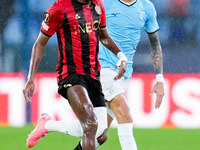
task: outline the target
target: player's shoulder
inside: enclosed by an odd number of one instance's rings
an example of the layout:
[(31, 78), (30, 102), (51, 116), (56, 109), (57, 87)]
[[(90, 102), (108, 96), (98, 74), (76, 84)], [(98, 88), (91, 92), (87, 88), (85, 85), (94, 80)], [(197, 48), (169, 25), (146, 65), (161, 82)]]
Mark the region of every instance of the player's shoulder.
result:
[(142, 3), (144, 7), (145, 5), (147, 8), (150, 7), (154, 7), (154, 4), (149, 0), (137, 0), (138, 3)]
[(92, 2), (96, 5), (102, 5), (103, 4), (102, 0), (93, 0)]
[(54, 3), (60, 4), (64, 4), (71, 3), (71, 0), (58, 0)]
[(49, 8), (47, 12), (52, 13), (50, 14), (55, 14), (56, 15), (64, 13), (65, 9), (68, 8), (69, 2), (70, 4), (71, 0), (57, 0), (57, 1), (53, 3), (55, 4), (52, 4)]
[(58, 8), (66, 7), (70, 2), (71, 4), (71, 0), (58, 0), (51, 6)]
[(137, 0), (138, 4), (139, 3), (141, 4), (138, 6), (142, 6), (145, 10), (145, 11), (150, 13), (151, 12), (155, 12), (155, 7), (153, 3), (149, 0)]
[[(104, 6), (104, 4), (102, 0), (92, 0), (92, 2), (95, 6), (99, 6), (97, 8), (99, 7), (101, 10), (101, 11), (105, 9)], [(96, 8), (95, 7), (95, 9), (96, 9)]]

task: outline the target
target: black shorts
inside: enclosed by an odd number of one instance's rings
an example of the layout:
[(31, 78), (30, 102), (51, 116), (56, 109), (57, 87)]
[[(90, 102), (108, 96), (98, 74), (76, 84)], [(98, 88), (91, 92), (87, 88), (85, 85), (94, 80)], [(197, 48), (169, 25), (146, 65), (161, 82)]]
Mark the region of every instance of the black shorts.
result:
[(93, 105), (93, 107), (105, 107), (104, 93), (103, 95), (102, 91), (102, 87), (100, 81), (94, 79), (89, 76), (82, 75), (78, 74), (74, 74), (67, 77), (58, 83), (58, 93), (65, 98), (68, 99), (67, 92), (67, 88), (68, 88), (75, 85), (80, 85), (86, 88), (88, 92), (89, 97)]

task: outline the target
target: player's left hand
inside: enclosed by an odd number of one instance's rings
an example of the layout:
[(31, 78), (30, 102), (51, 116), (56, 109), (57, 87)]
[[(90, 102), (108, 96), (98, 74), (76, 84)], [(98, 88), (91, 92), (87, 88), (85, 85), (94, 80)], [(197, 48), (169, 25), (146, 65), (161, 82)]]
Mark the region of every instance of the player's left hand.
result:
[[(115, 70), (119, 67), (120, 67), (118, 74), (115, 76), (114, 80), (121, 79), (124, 75), (124, 74), (126, 71), (127, 61), (125, 60), (119, 60), (114, 69)], [(120, 64), (121, 65), (119, 65), (119, 64)]]
[(163, 97), (165, 93), (164, 92), (164, 83), (160, 82), (157, 82), (154, 86), (150, 93), (150, 95), (153, 95), (153, 93), (156, 93), (156, 97), (155, 108), (160, 108), (161, 102), (162, 104)]
[(23, 92), (26, 102), (29, 103), (32, 101), (32, 98), (35, 87), (34, 81), (32, 80), (28, 80), (23, 90)]

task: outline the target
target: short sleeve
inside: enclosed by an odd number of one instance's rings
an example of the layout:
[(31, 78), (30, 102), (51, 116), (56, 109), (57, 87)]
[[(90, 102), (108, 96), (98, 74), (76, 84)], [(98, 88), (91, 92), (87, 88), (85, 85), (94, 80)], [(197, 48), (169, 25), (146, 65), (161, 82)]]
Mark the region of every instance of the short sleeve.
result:
[(102, 29), (106, 27), (106, 15), (104, 5), (102, 1), (102, 0), (99, 1), (99, 2), (101, 10), (100, 21), (101, 19), (100, 25), (100, 29)]
[(152, 33), (158, 30), (159, 28), (159, 26), (157, 20), (157, 14), (154, 6), (151, 2), (151, 5), (149, 5), (150, 7), (146, 10), (150, 10), (148, 12), (148, 18), (146, 22), (144, 27), (146, 31), (146, 32), (151, 33)]
[(53, 5), (49, 7), (47, 11), (44, 13), (43, 17), (43, 21), (41, 27), (41, 31), (45, 36), (49, 37), (53, 35), (62, 25), (63, 15), (61, 10), (63, 9), (61, 8), (60, 7), (58, 3), (54, 3)]

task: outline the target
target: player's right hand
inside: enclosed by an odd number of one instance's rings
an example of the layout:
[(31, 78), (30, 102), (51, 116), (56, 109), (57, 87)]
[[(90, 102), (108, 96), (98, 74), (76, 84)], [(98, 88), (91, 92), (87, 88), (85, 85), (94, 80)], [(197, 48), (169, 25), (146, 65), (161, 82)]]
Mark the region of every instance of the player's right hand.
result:
[[(121, 79), (124, 76), (124, 74), (126, 72), (127, 61), (126, 60), (119, 60), (114, 69), (115, 71), (117, 68), (120, 67), (118, 74), (115, 76), (114, 80)], [(120, 64), (119, 66), (118, 64)], [(119, 63), (119, 62), (121, 62)], [(121, 64), (120, 63), (121, 63)]]
[(160, 82), (157, 82), (153, 87), (150, 93), (150, 95), (153, 95), (153, 93), (156, 93), (156, 97), (155, 108), (160, 108), (163, 98), (164, 94), (165, 96), (164, 87), (164, 83)]
[(28, 80), (27, 83), (26, 83), (24, 88), (23, 91), (24, 96), (27, 103), (30, 103), (32, 99), (33, 94), (35, 87), (34, 81), (30, 80)]

